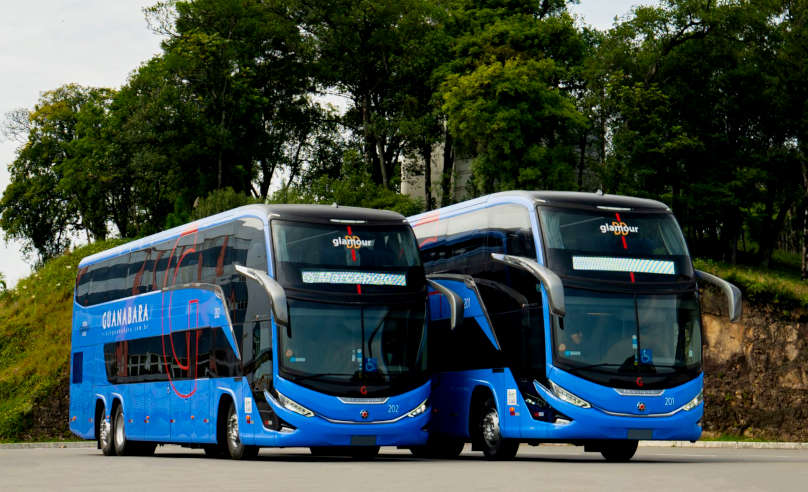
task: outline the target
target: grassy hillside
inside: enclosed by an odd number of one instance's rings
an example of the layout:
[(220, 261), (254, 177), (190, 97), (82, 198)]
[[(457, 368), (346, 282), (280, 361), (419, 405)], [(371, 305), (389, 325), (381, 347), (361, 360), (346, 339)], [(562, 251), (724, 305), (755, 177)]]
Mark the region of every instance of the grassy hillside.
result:
[(790, 255), (778, 254), (771, 268), (767, 269), (752, 266), (734, 265), (706, 260), (695, 260), (694, 264), (696, 268), (712, 273), (736, 285), (742, 290), (745, 302), (775, 306), (781, 310), (794, 310), (803, 311), (808, 308), (808, 281), (800, 280), (800, 267), (798, 258), (794, 261)]
[(37, 414), (48, 413), (56, 405), (66, 406), (66, 383), (69, 372), (70, 334), (72, 314), (72, 295), (78, 263), (86, 256), (120, 244), (120, 239), (85, 246), (49, 262), (37, 272), (19, 282), (15, 289), (7, 291), (0, 296), (0, 440), (19, 440), (29, 438), (68, 438), (66, 416), (63, 422), (54, 422), (37, 432), (35, 422)]

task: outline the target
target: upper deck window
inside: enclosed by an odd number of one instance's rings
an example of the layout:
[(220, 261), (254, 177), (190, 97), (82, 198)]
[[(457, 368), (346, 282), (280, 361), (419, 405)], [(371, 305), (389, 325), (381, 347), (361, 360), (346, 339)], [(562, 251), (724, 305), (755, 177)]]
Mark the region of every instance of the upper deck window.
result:
[(417, 276), (409, 276), (410, 271), (421, 267), (419, 253), (411, 229), (404, 224), (377, 226), (365, 224), (339, 225), (306, 223), (276, 220), (272, 224), (274, 257), (279, 279), (285, 286), (307, 289), (320, 289), (351, 292), (365, 290), (370, 292), (391, 287), (421, 288), (423, 280), (413, 282)]
[(674, 280), (679, 276), (693, 276), (682, 232), (671, 213), (645, 213), (626, 211), (565, 209), (540, 206), (539, 210), (549, 267), (564, 275), (595, 277), (613, 280), (635, 280), (639, 274), (644, 281)]

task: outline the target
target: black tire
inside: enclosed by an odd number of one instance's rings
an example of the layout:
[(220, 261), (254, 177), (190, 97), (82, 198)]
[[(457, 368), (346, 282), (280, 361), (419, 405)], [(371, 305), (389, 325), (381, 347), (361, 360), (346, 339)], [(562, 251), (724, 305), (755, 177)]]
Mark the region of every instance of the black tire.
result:
[(139, 448), (138, 443), (127, 440), (126, 431), (125, 419), (121, 405), (117, 405), (113, 413), (111, 429), (112, 429), (112, 441), (114, 449), (116, 455), (121, 456), (128, 456), (137, 455)]
[(480, 408), (476, 429), (483, 452), (486, 458), (493, 460), (509, 460), (514, 458), (518, 451), (519, 445), (518, 441), (511, 439), (503, 438), (500, 432), (499, 417), (495, 402), (492, 397), (488, 397)]
[(439, 437), (430, 435), (426, 444), (422, 446), (416, 446), (409, 448), (411, 453), (415, 456), (421, 458), (453, 459), (459, 456), (463, 451), (465, 444), (463, 440), (455, 438), (443, 436)]
[(614, 462), (629, 462), (635, 454), (638, 446), (638, 440), (619, 440), (611, 442), (604, 443), (600, 451), (602, 455), (607, 461)]
[(238, 416), (234, 404), (231, 400), (227, 414), (227, 418), (225, 422), (225, 436), (227, 449), (231, 459), (238, 460), (246, 460), (254, 458), (258, 455), (259, 448), (255, 446), (251, 446), (243, 444), (240, 439), (238, 420)]
[(101, 408), (100, 415), (97, 416), (97, 422), (98, 426), (96, 434), (97, 437), (98, 447), (105, 456), (115, 456), (116, 454), (112, 436), (113, 434), (112, 425), (106, 417), (106, 412), (105, 408)]

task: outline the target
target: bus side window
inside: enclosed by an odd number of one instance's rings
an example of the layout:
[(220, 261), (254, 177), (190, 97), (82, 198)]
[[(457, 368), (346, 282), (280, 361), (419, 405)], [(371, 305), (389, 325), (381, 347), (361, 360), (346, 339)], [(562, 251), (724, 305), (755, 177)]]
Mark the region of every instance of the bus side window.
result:
[(131, 289), (130, 295), (138, 295), (147, 292), (142, 284), (143, 279), (146, 273), (146, 261), (148, 256), (149, 250), (141, 250), (131, 254), (128, 267), (127, 284)]
[(90, 267), (86, 266), (80, 269), (77, 275), (76, 286), (76, 302), (83, 307), (88, 305), (89, 296), (91, 285), (91, 281), (92, 277), (90, 273)]

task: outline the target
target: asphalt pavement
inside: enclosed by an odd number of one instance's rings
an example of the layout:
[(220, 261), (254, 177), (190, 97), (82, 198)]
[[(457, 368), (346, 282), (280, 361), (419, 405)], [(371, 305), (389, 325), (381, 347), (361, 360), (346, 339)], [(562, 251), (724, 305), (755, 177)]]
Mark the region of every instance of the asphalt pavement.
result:
[(585, 453), (582, 448), (570, 446), (522, 446), (515, 461), (491, 462), (466, 448), (460, 458), (453, 460), (430, 460), (414, 458), (407, 450), (384, 448), (378, 458), (369, 461), (313, 457), (306, 448), (264, 449), (256, 460), (247, 462), (206, 458), (201, 451), (172, 446), (159, 447), (154, 457), (105, 457), (93, 447), (43, 448), (0, 447), (0, 491), (33, 490), (103, 490), (147, 492), (193, 490), (251, 490), (274, 491), (305, 490), (330, 491), (398, 491), (555, 490), (626, 490), (630, 491), (703, 490), (808, 490), (808, 449), (780, 449), (676, 447), (640, 447), (634, 459), (627, 463), (606, 463), (598, 453)]

